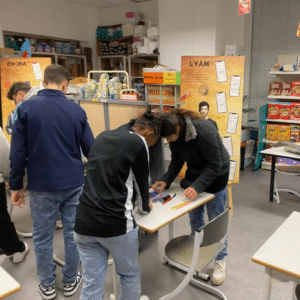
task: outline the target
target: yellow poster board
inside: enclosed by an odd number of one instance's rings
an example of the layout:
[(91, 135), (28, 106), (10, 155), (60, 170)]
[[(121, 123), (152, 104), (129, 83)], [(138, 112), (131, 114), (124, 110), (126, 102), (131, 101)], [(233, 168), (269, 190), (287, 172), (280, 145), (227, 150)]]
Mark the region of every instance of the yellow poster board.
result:
[(182, 108), (199, 111), (199, 103), (205, 101), (209, 103), (209, 117), (216, 122), (224, 144), (230, 155), (231, 164), (230, 181), (237, 184), (239, 181), (241, 130), (244, 74), (244, 57), (240, 56), (183, 56), (181, 62), (181, 99), (180, 104)]
[[(9, 100), (6, 96), (9, 89), (14, 82), (20, 81), (29, 83), (31, 87), (38, 86), (43, 79), (44, 70), (47, 66), (51, 64), (51, 58), (0, 58), (1, 68), (1, 102), (2, 122), (3, 128), (5, 128), (8, 116), (15, 109), (15, 105), (13, 101)], [(5, 130), (3, 130), (5, 134), (10, 142), (11, 136), (7, 134)]]

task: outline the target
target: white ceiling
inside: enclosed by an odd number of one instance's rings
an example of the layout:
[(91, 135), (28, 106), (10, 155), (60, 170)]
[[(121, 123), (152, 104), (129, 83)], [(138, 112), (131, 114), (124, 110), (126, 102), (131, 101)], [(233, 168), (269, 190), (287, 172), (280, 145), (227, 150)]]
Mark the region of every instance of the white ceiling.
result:
[(87, 7), (94, 7), (107, 8), (119, 6), (136, 3), (139, 2), (143, 2), (154, 1), (152, 0), (58, 0), (60, 1), (74, 4)]

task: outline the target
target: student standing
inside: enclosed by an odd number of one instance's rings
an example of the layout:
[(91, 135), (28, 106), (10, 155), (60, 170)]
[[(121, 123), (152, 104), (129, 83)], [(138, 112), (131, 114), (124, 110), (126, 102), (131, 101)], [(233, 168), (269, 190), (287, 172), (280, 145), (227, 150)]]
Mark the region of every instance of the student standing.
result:
[(6, 138), (0, 126), (0, 246), (0, 250), (1, 254), (5, 254), (7, 256), (12, 256), (14, 263), (19, 263), (25, 258), (29, 251), (29, 246), (25, 243), (19, 240), (13, 222), (12, 222), (7, 210), (7, 202), (5, 184), (5, 179), (8, 179), (9, 175), (9, 154), (10, 150), (9, 143)]
[[(209, 220), (213, 219), (224, 211), (227, 193), (226, 187), (228, 182), (230, 161), (228, 153), (223, 144), (220, 136), (216, 128), (212, 123), (200, 118), (197, 112), (180, 109), (174, 109), (170, 114), (164, 114), (160, 117), (161, 121), (161, 136), (165, 138), (169, 143), (172, 156), (168, 170), (153, 186), (154, 189), (161, 192), (170, 186), (180, 171), (184, 163), (187, 162), (187, 170), (184, 178), (180, 183), (181, 187), (185, 189), (184, 194), (188, 199), (195, 200), (198, 194), (205, 191), (214, 194), (215, 198), (205, 204)], [(227, 246), (218, 256), (216, 260), (212, 280), (213, 285), (219, 285), (224, 282), (226, 274), (225, 258), (227, 255)], [(195, 230), (205, 224), (204, 217), (204, 206), (200, 206), (189, 213), (190, 222), (192, 234), (195, 234)]]
[(142, 213), (148, 213), (151, 209), (149, 203), (149, 157), (148, 148), (156, 143), (159, 137), (160, 129), (160, 124), (157, 118), (148, 111), (134, 122), (122, 126), (114, 130), (102, 132), (96, 139), (88, 157), (86, 181), (77, 211), (75, 227), (75, 239), (78, 244), (80, 256), (82, 262), (84, 283), (80, 300), (97, 299), (104, 299), (103, 295), (108, 257), (110, 253), (116, 266), (116, 271), (120, 277), (121, 290), (120, 295), (120, 300), (139, 300), (141, 295), (141, 289), (140, 270), (138, 260), (138, 228), (132, 214), (135, 201), (140, 199), (142, 203), (141, 207)]
[(68, 88), (69, 78), (67, 70), (58, 65), (50, 65), (45, 69), (43, 85), (45, 89), (38, 92), (38, 96), (23, 102), (17, 109), (17, 119), (13, 127), (10, 159), (11, 163), (11, 171), (9, 183), (12, 191), (12, 202), (16, 205), (22, 206), (25, 202), (23, 191), (23, 176), (27, 165), (28, 177), (28, 183), (27, 188), (30, 192), (30, 201), (31, 215), (33, 222), (33, 241), (38, 275), (40, 282), (38, 290), (44, 299), (52, 299), (56, 298), (55, 279), (55, 264), (53, 260), (53, 239), (58, 213), (60, 212), (64, 235), (65, 257), (65, 264), (63, 270), (64, 296), (71, 296), (76, 292), (82, 279), (82, 274), (78, 271), (79, 257), (77, 245), (74, 240), (74, 229), (76, 208), (78, 204), (84, 182), (84, 170), (80, 150), (87, 157), (94, 140), (85, 112), (80, 106), (67, 99), (65, 95)]

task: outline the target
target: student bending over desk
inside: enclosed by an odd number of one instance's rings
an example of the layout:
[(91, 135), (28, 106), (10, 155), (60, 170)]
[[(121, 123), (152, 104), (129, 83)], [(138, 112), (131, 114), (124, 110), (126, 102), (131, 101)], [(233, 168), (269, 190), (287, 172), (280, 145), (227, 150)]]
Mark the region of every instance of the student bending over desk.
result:
[(141, 286), (140, 271), (138, 259), (138, 227), (132, 215), (135, 199), (139, 196), (142, 200), (142, 207), (145, 213), (149, 213), (151, 209), (149, 202), (149, 185), (148, 148), (157, 142), (160, 132), (160, 121), (148, 111), (134, 122), (122, 126), (114, 130), (104, 131), (97, 137), (88, 157), (86, 181), (77, 209), (75, 227), (75, 239), (78, 244), (80, 256), (83, 267), (83, 287), (80, 300), (95, 299), (104, 299), (103, 295), (108, 257), (110, 253), (115, 263), (116, 271), (120, 277), (120, 300), (139, 300), (141, 296)]
[[(204, 119), (200, 119), (199, 113), (182, 109), (174, 109), (172, 113), (164, 114), (160, 117), (161, 123), (161, 136), (165, 138), (169, 142), (172, 155), (171, 162), (168, 171), (153, 185), (153, 189), (160, 192), (169, 187), (179, 173), (185, 162), (187, 163), (187, 170), (184, 178), (180, 183), (181, 187), (185, 189), (184, 195), (189, 199), (194, 200), (198, 194), (204, 191), (215, 195), (215, 199), (205, 203), (210, 221), (225, 210), (227, 191), (226, 187), (228, 182), (230, 161), (229, 155), (223, 144), (217, 129), (212, 123)], [(219, 285), (223, 283), (225, 279), (225, 258), (227, 254), (227, 247), (220, 252), (216, 260), (212, 280), (213, 285)], [(200, 206), (189, 213), (192, 234), (195, 234), (195, 230), (205, 224), (204, 217), (204, 206)], [(227, 246), (227, 238), (225, 243)]]

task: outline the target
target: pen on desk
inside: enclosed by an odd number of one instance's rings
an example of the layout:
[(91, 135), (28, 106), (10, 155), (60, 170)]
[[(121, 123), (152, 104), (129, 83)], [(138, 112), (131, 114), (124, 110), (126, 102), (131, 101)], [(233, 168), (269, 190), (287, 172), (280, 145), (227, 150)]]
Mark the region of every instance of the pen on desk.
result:
[(171, 210), (178, 209), (191, 203), (191, 201), (186, 201), (182, 203), (171, 208)]

